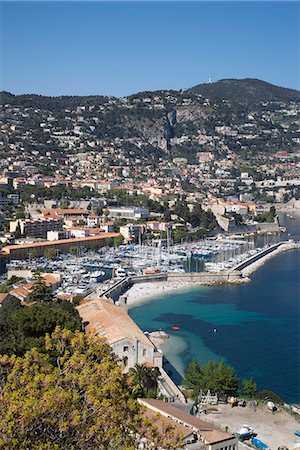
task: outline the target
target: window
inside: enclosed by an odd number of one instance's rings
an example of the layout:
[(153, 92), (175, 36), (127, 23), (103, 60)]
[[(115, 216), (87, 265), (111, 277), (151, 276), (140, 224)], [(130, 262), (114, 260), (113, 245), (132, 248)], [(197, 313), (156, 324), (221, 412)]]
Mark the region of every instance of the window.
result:
[(143, 356), (146, 356), (147, 352), (147, 350), (145, 349), (143, 349)]
[(127, 366), (128, 364), (128, 358), (126, 355), (123, 359), (124, 365)]
[(123, 352), (127, 352), (128, 350), (128, 346), (124, 346), (123, 348)]

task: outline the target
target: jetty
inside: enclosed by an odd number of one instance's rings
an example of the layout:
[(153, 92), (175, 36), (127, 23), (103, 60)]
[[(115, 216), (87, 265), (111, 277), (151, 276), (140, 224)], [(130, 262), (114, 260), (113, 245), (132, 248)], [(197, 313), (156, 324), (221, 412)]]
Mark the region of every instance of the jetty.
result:
[(142, 275), (128, 276), (118, 280), (113, 283), (106, 286), (101, 293), (102, 297), (110, 298), (115, 302), (121, 298), (126, 303), (125, 293), (133, 286), (137, 284), (159, 282), (173, 282), (180, 287), (191, 285), (201, 285), (238, 284), (251, 281), (249, 275), (259, 268), (270, 259), (285, 251), (296, 249), (300, 249), (300, 242), (288, 241), (284, 241), (272, 245), (249, 257), (231, 269), (218, 272), (211, 271), (195, 272), (165, 272)]

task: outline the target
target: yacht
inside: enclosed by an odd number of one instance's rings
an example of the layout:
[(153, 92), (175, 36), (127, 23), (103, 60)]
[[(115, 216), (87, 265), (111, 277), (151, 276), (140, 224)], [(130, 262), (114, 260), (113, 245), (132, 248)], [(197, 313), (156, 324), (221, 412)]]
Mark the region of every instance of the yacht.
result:
[(115, 271), (114, 276), (115, 274), (115, 278), (125, 278), (127, 276), (126, 272), (122, 267), (118, 267)]

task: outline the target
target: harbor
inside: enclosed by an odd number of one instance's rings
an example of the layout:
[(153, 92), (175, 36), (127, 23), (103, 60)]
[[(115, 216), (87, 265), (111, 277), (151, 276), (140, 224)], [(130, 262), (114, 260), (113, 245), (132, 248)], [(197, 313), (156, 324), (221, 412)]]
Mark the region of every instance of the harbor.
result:
[[(184, 242), (175, 245), (166, 239), (150, 244), (123, 244), (117, 247), (104, 247), (96, 251), (81, 248), (75, 253), (62, 254), (51, 259), (44, 256), (26, 260), (11, 260), (7, 266), (9, 278), (13, 275), (31, 280), (36, 272), (54, 273), (60, 275), (63, 281), (55, 294), (68, 297), (76, 296), (85, 297), (89, 295), (105, 296), (112, 297), (115, 301), (134, 285), (139, 284), (135, 291), (142, 295), (141, 283), (147, 283), (160, 282), (156, 289), (165, 291), (179, 289), (197, 284), (206, 285), (228, 283), (243, 283), (249, 281), (248, 276), (269, 257), (287, 249), (299, 245), (291, 241), (278, 242), (278, 236), (265, 236), (255, 240), (252, 236), (243, 238), (239, 236), (219, 236), (212, 238), (204, 239), (197, 242)], [(145, 298), (149, 296), (145, 287)], [(119, 281), (124, 279), (128, 279), (126, 283)], [(129, 294), (129, 301), (133, 297)]]

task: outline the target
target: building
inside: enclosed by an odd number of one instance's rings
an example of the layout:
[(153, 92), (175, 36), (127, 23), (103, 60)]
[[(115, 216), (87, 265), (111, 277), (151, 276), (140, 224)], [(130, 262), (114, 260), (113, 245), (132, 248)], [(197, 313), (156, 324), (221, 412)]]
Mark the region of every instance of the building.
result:
[(110, 218), (129, 219), (147, 219), (149, 216), (149, 209), (145, 207), (137, 207), (133, 206), (123, 207), (117, 207), (109, 206), (108, 209)]
[(83, 322), (88, 322), (87, 329), (95, 330), (98, 335), (107, 339), (107, 341), (116, 355), (123, 361), (127, 370), (135, 366), (135, 364), (146, 364), (155, 367), (162, 367), (162, 360), (163, 354), (157, 350), (154, 345), (130, 317), (125, 310), (106, 299), (90, 299), (77, 307)]
[[(160, 434), (163, 435), (166, 429), (172, 429), (173, 435), (179, 439), (177, 440), (183, 440), (185, 450), (189, 450), (189, 444), (195, 441), (194, 434), (193, 430), (179, 423), (174, 421), (170, 418), (162, 415), (150, 409), (151, 408), (147, 408), (143, 411), (143, 415), (146, 420), (150, 421), (153, 426), (156, 427)], [(148, 449), (149, 447), (149, 443), (146, 438), (142, 437), (138, 447), (139, 450)], [(139, 431), (141, 436), (144, 436), (145, 433), (143, 429)], [(200, 450), (199, 448), (196, 450)]]
[(7, 293), (0, 293), (0, 306), (1, 308), (3, 302), (7, 297), (8, 299), (9, 294)]
[(64, 230), (58, 230), (54, 231), (48, 231), (47, 234), (47, 240), (49, 241), (53, 241), (57, 240), (66, 239), (70, 237), (70, 233), (68, 231)]
[(142, 236), (145, 232), (145, 225), (141, 224), (135, 224), (131, 223), (120, 227), (120, 233), (125, 237), (123, 238), (127, 241), (131, 241), (136, 239)]
[(214, 160), (214, 156), (213, 153), (209, 152), (198, 152), (197, 155), (198, 160), (200, 163), (204, 163), (213, 161)]
[[(37, 280), (30, 281), (21, 282), (9, 292), (9, 293), (23, 302), (26, 301), (32, 290), (36, 281)], [(53, 293), (61, 284), (62, 279), (61, 276), (62, 275), (49, 273), (44, 273), (41, 277), (42, 281), (46, 284), (46, 286), (50, 287)]]
[(1, 250), (0, 255), (8, 257), (12, 259), (24, 259), (36, 256), (42, 256), (46, 253), (48, 249), (53, 249), (59, 252), (68, 252), (72, 248), (86, 248), (95, 249), (107, 245), (109, 240), (120, 236), (120, 233), (102, 233), (95, 236), (90, 236), (81, 238), (56, 240), (57, 241), (50, 241), (30, 243), (17, 245), (10, 245), (6, 246)]
[(167, 230), (172, 228), (172, 226), (170, 223), (166, 222), (153, 221), (149, 221), (148, 223), (147, 221), (147, 229), (154, 231), (167, 231)]
[[(222, 431), (215, 425), (207, 422), (199, 418), (189, 414), (181, 409), (168, 403), (166, 403), (160, 400), (143, 398), (138, 400), (143, 406), (157, 414), (161, 415), (164, 419), (167, 418), (172, 421), (174, 425), (178, 424), (185, 428), (181, 429), (181, 430), (185, 443), (188, 444), (192, 441), (199, 442), (199, 447), (195, 447), (198, 449), (211, 450), (238, 450), (238, 438), (227, 432)], [(189, 447), (187, 444), (187, 450)]]
[(18, 224), (20, 225), (20, 230), (22, 235), (26, 237), (42, 238), (47, 239), (47, 231), (55, 231), (62, 230), (63, 222), (61, 219), (47, 218), (42, 218), (38, 219), (21, 219), (14, 221), (10, 221), (10, 232), (13, 233), (17, 230)]
[(92, 214), (87, 217), (87, 226), (93, 228), (98, 226), (100, 222), (100, 217), (94, 214)]
[(75, 218), (73, 217), (84, 219), (89, 213), (89, 212), (83, 209), (44, 209), (43, 212), (44, 217), (49, 218), (62, 219)]

